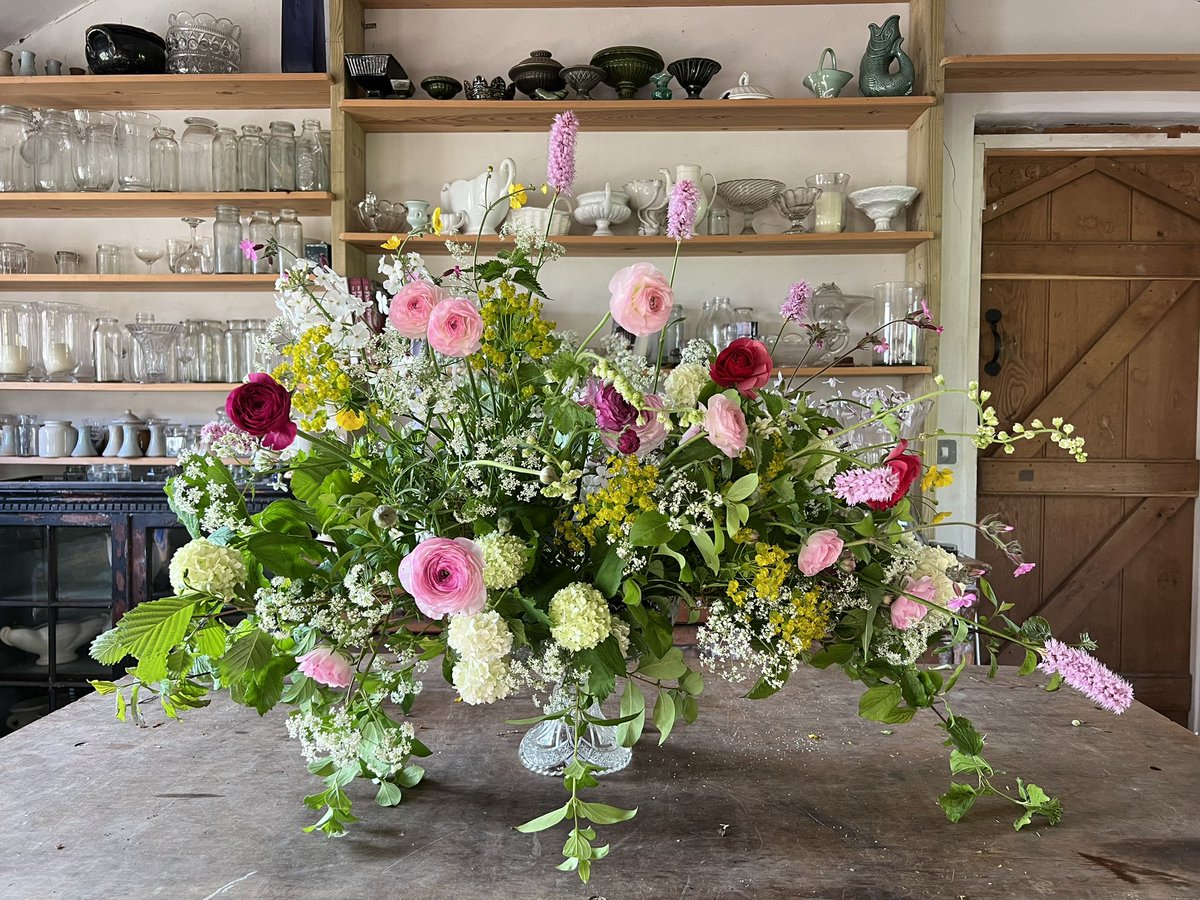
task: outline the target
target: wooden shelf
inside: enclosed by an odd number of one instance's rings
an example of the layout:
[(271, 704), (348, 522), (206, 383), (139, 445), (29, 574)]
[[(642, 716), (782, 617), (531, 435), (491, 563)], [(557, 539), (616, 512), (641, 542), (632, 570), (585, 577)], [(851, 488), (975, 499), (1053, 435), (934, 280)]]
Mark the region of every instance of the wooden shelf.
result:
[(653, 0), (361, 0), (362, 9), (406, 10), (557, 8), (670, 8), (780, 6), (837, 5), (856, 5), (906, 2), (906, 0), (664, 0), (660, 2)]
[[(685, 242), (679, 253), (685, 256), (780, 256), (801, 255), (900, 254), (914, 249), (933, 237), (932, 232), (869, 232), (859, 233), (787, 235), (783, 234), (697, 236)], [(565, 246), (568, 257), (672, 256), (675, 251), (675, 239), (665, 237), (570, 235), (552, 238), (552, 242)], [(447, 239), (474, 245), (474, 236), (422, 236), (406, 245), (427, 256), (449, 255), (445, 245)], [(386, 252), (380, 246), (387, 236), (381, 233), (342, 233), (340, 239), (369, 253), (382, 254)], [(493, 254), (499, 248), (512, 245), (512, 240), (485, 235), (480, 241), (480, 253)]]
[(698, 100), (694, 101), (606, 100), (558, 102), (540, 101), (463, 101), (354, 99), (341, 101), (341, 109), (367, 132), (417, 133), (466, 132), (548, 132), (555, 114), (571, 108), (578, 114), (582, 129), (592, 131), (780, 131), (803, 130), (887, 130), (908, 129), (936, 102), (934, 97), (921, 97), (743, 100)]
[(70, 275), (42, 274), (16, 275), (0, 275), (0, 291), (66, 291), (89, 292), (160, 291), (182, 292), (187, 291), (249, 291), (254, 290), (273, 291), (277, 276), (273, 274), (207, 275), (189, 276), (169, 274), (140, 274), (104, 275), (86, 274)]
[(946, 93), (1101, 91), (1200, 91), (1200, 54), (1009, 54), (998, 55), (949, 56), (942, 61)]
[(329, 109), (331, 79), (324, 73), (266, 73), (260, 74), (212, 75), (32, 76), (0, 79), (0, 104), (15, 104), (30, 107), (80, 108), (105, 110), (312, 109)]
[(90, 457), (0, 457), (0, 466), (53, 466), (57, 467), (70, 466), (104, 465), (108, 464), (136, 466), (140, 467), (177, 465), (177, 459), (173, 457), (149, 457), (129, 458), (92, 456)]
[(931, 366), (898, 366), (835, 366), (830, 368), (814, 367), (783, 367), (774, 370), (774, 374), (789, 376), (812, 376), (820, 373), (823, 377), (845, 378), (868, 377), (888, 377), (929, 375), (934, 372)]
[(0, 192), (0, 218), (71, 217), (172, 217), (198, 214), (212, 216), (217, 205), (226, 204), (246, 209), (266, 208), (273, 210), (287, 208), (308, 216), (330, 216), (333, 195), (328, 192), (124, 192), (12, 193)]
[(184, 383), (82, 382), (0, 382), (0, 391), (35, 392), (69, 392), (136, 393), (148, 392), (153, 393), (226, 393), (241, 385), (229, 383)]

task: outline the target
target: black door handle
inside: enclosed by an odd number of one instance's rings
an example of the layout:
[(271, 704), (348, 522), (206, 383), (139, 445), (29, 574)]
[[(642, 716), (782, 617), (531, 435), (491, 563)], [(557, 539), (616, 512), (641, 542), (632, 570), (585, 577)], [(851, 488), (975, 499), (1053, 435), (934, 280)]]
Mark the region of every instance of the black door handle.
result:
[(999, 376), (1001, 369), (1001, 360), (1004, 348), (1004, 342), (999, 327), (1002, 317), (1002, 312), (994, 307), (985, 311), (985, 319), (989, 323), (993, 340), (993, 356), (983, 367), (985, 374), (992, 377)]

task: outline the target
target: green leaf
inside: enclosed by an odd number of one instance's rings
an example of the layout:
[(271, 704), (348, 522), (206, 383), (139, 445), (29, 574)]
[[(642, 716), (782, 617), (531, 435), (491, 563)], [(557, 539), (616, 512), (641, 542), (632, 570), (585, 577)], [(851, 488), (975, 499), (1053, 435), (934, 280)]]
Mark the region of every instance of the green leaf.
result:
[(654, 510), (642, 512), (634, 521), (630, 529), (629, 540), (632, 546), (657, 546), (670, 540), (674, 533), (667, 516)]
[(713, 540), (705, 530), (696, 528), (691, 531), (691, 540), (699, 550), (707, 565), (714, 575), (718, 573), (720, 566), (720, 561)]
[(835, 664), (842, 665), (850, 661), (855, 652), (855, 646), (847, 643), (839, 643), (825, 647), (813, 654), (809, 664), (816, 668), (823, 669)]
[(901, 702), (902, 692), (899, 684), (886, 684), (869, 688), (860, 698), (858, 714), (862, 718), (874, 721), (889, 722), (889, 717)]
[(982, 756), (962, 754), (958, 749), (952, 749), (950, 756), (950, 769), (952, 774), (971, 773), (979, 773), (989, 776), (994, 773), (992, 768)]
[(317, 523), (316, 517), (311, 509), (298, 501), (290, 499), (281, 499), (271, 503), (260, 513), (253, 517), (255, 524), (264, 531), (306, 537), (311, 537), (313, 528)]
[(617, 727), (617, 738), (623, 747), (632, 747), (640, 738), (644, 727), (645, 717), (645, 698), (639, 686), (631, 678), (626, 680), (626, 684), (620, 699), (620, 716), (633, 716), (630, 720)]
[(580, 809), (580, 815), (597, 825), (611, 825), (631, 819), (637, 814), (637, 808), (630, 810), (621, 809), (607, 804), (581, 801), (579, 805)]
[(210, 625), (197, 631), (192, 639), (198, 654), (214, 658), (220, 658), (226, 651), (226, 630), (219, 625)]
[(99, 680), (89, 680), (89, 684), (93, 687), (97, 694), (103, 696), (117, 692), (117, 686), (113, 681)]
[(787, 682), (790, 672), (785, 668), (778, 679), (778, 684), (774, 684), (768, 681), (765, 676), (759, 678), (755, 685), (745, 696), (745, 698), (755, 700), (764, 699), (774, 694)]
[(519, 832), (526, 833), (535, 833), (552, 827), (560, 822), (567, 816), (570, 802), (559, 808), (528, 821), (516, 827)]
[(938, 802), (950, 822), (958, 822), (968, 812), (975, 802), (977, 795), (976, 789), (970, 785), (961, 783), (952, 783), (948, 791), (938, 797)]
[(622, 588), (622, 594), (623, 602), (629, 606), (638, 606), (641, 604), (642, 596), (641, 586), (632, 578), (628, 578), (623, 581)]
[(648, 678), (660, 681), (669, 681), (682, 677), (689, 669), (683, 661), (682, 652), (679, 648), (671, 647), (662, 658), (644, 657), (638, 667), (637, 671)]
[(220, 667), (223, 677), (228, 680), (235, 680), (244, 677), (248, 672), (264, 668), (271, 659), (274, 642), (272, 637), (256, 628), (236, 639), (225, 653), (220, 662)]
[(177, 597), (168, 598), (141, 603), (129, 610), (119, 621), (117, 626), (118, 638), (125, 651), (140, 661), (158, 658), (164, 660), (169, 652), (177, 646), (183, 638), (194, 609), (194, 600)]
[(1023, 663), (1018, 671), (1018, 675), (1022, 676), (1026, 676), (1033, 673), (1036, 669), (1040, 659), (1036, 652), (1027, 649)]
[(660, 734), (659, 746), (663, 745), (671, 733), (676, 717), (676, 710), (674, 700), (668, 692), (660, 691), (656, 700), (653, 715), (654, 723)]
[(310, 576), (321, 562), (328, 558), (328, 551), (324, 545), (312, 538), (269, 532), (258, 532), (247, 537), (247, 548), (258, 561), (276, 575), (291, 578), (302, 578)]
[(1044, 689), (1047, 692), (1054, 692), (1058, 690), (1063, 682), (1064, 678), (1061, 672), (1055, 672), (1048, 681)]
[(289, 673), (294, 666), (294, 662), (291, 658), (273, 657), (270, 663), (263, 669), (248, 671), (242, 679), (229, 683), (230, 697), (236, 702), (252, 707), (262, 716), (281, 700), (284, 686), (284, 676)]
[(970, 756), (980, 755), (984, 746), (983, 737), (978, 733), (969, 720), (963, 717), (956, 716), (944, 727), (948, 734), (950, 743), (959, 751)]
[(597, 570), (593, 580), (596, 587), (606, 598), (615, 595), (623, 576), (626, 561), (617, 553), (617, 547), (613, 546), (609, 550)]
[(696, 671), (689, 671), (679, 679), (680, 688), (688, 694), (692, 696), (698, 696), (703, 692), (704, 684), (703, 678), (700, 672)]
[(732, 502), (741, 501), (746, 499), (751, 496), (758, 487), (759, 483), (759, 477), (757, 473), (750, 473), (739, 478), (729, 489), (725, 494), (726, 500)]
[(103, 665), (114, 665), (122, 661), (127, 655), (118, 630), (114, 628), (99, 635), (92, 643), (89, 651), (92, 658)]
[(376, 796), (375, 801), (379, 806), (388, 807), (395, 806), (401, 803), (402, 797), (402, 791), (398, 786), (390, 782), (384, 781), (381, 782)]

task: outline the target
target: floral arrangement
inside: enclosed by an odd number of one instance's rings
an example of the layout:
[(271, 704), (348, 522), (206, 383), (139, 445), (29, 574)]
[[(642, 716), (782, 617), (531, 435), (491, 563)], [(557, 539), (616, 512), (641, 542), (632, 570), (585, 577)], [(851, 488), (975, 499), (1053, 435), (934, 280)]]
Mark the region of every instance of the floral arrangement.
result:
[[(993, 669), (1002, 643), (1025, 649), (1024, 675), (1040, 669), (1117, 713), (1130, 706), (1132, 688), (1094, 659), (1086, 635), (1076, 647), (1055, 639), (1042, 618), (1014, 622), (985, 579), (927, 538), (946, 519), (932, 499), (953, 474), (924, 462), (902, 432), (914, 408), (936, 402), (968, 402), (978, 410), (977, 448), (1045, 436), (1083, 462), (1083, 441), (1060, 419), (1000, 431), (986, 392), (934, 386), (918, 398), (865, 395), (835, 401), (858, 409), (850, 425), (794, 378), (774, 375), (770, 343), (740, 338), (722, 350), (694, 341), (673, 370), (628, 352), (596, 353), (590, 344), (610, 319), (634, 336), (661, 333), (673, 320), (673, 275), (639, 262), (611, 276), (609, 312), (583, 341), (546, 320), (541, 268), (562, 252), (543, 235), (518, 232), (495, 259), (479, 259), (477, 243), (449, 243), (458, 264), (437, 276), (396, 237), (382, 263), (384, 327), (370, 328), (373, 311), (334, 272), (297, 260), (278, 279), (281, 363), (273, 373), (254, 373), (227, 398), (228, 423), (211, 426), (211, 452), (187, 457), (167, 489), (173, 508), (194, 537), (170, 562), (175, 596), (138, 605), (93, 644), (92, 655), (107, 665), (134, 656), (129, 683), (95, 682), (97, 690), (115, 694), (118, 718), (137, 710), (142, 691), (156, 695), (168, 715), (203, 706), (215, 688), (262, 714), (282, 702), (291, 708), (286, 725), (324, 787), (303, 801), (321, 816), (310, 829), (337, 836), (355, 819), (346, 785), (359, 778), (376, 785), (378, 805), (395, 806), (424, 776), (414, 760), (430, 753), (406, 719), (433, 665), (468, 705), (531, 694), (539, 712), (521, 723), (560, 731), (565, 802), (517, 830), (568, 829), (562, 866), (585, 880), (608, 849), (596, 832), (636, 814), (586, 797), (653, 723), (660, 744), (699, 716), (706, 671), (746, 685), (748, 698), (763, 698), (783, 688), (796, 667), (838, 668), (865, 687), (857, 713), (890, 726), (928, 709), (946, 734), (953, 780), (938, 801), (953, 822), (986, 796), (1014, 804), (1018, 830), (1037, 816), (1054, 825), (1063, 814), (1058, 800), (1019, 778), (1010, 785), (984, 757), (984, 738), (948, 701), (962, 668), (926, 663), (930, 651), (982, 635)], [(221, 456), (247, 456), (291, 491), (253, 516)], [(571, 193), (577, 123), (566, 112), (552, 130), (546, 191)], [(692, 236), (698, 193), (686, 179), (673, 190), (667, 219), (678, 250)], [(811, 290), (798, 281), (781, 304), (785, 328), (804, 328), (815, 345), (823, 333), (804, 321)], [(1003, 522), (985, 521), (978, 533), (1004, 550), (1019, 574), (1031, 568)], [(673, 625), (698, 620), (699, 664), (673, 646)], [(912, 328), (940, 331), (924, 305), (904, 318)], [(851, 440), (869, 426), (883, 441)], [(506, 202), (524, 203), (526, 189), (518, 185)], [(858, 346), (880, 345), (872, 332)]]

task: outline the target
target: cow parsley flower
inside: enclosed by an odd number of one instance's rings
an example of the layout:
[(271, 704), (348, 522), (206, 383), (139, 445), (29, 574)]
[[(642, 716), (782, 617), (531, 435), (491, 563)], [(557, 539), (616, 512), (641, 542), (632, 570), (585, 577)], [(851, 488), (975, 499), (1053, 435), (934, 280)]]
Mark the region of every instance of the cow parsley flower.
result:
[(244, 585), (247, 577), (247, 569), (241, 554), (231, 548), (219, 546), (204, 538), (199, 538), (191, 541), (179, 549), (172, 557), (169, 567), (170, 582), (174, 591), (179, 595), (189, 591), (206, 594), (225, 600), (231, 600)]
[(551, 598), (549, 612), (551, 623), (551, 634), (555, 641), (569, 650), (580, 651), (588, 649), (601, 643), (612, 632), (612, 619), (605, 597), (591, 585), (575, 582), (561, 589)]

